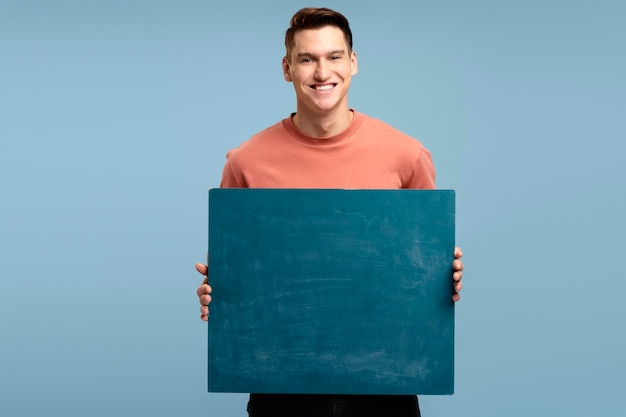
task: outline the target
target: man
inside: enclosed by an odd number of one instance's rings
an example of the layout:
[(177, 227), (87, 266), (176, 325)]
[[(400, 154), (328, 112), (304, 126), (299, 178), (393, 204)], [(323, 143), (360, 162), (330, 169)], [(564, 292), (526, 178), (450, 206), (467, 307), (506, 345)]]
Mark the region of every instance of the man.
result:
[[(348, 106), (348, 94), (351, 78), (358, 70), (356, 53), (352, 49), (352, 36), (347, 19), (342, 15), (327, 8), (304, 8), (294, 15), (285, 37), (286, 55), (281, 63), (285, 80), (292, 83), (296, 94), (296, 112), (289, 117), (257, 134), (238, 148), (228, 152), (220, 187), (276, 188), (435, 189), (435, 173), (430, 154), (421, 143), (386, 124), (356, 111)], [(414, 417), (420, 415), (417, 396), (303, 395), (283, 395), (251, 394), (247, 409), (251, 417), (353, 416), (358, 417)], [(459, 301), (463, 266), (461, 249), (455, 247), (452, 280), (455, 291), (452, 300)], [(196, 291), (201, 303), (201, 320), (208, 320), (208, 305), (211, 300), (211, 288), (206, 277)], [(207, 265), (195, 264), (199, 273), (208, 275)]]

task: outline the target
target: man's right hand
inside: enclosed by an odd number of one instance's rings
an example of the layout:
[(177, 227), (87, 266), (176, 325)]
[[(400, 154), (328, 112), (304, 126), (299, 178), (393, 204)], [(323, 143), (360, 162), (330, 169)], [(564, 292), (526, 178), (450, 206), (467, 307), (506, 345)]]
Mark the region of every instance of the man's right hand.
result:
[(197, 271), (201, 274), (205, 276), (202, 284), (198, 287), (197, 291), (197, 295), (199, 299), (199, 303), (201, 304), (201, 314), (200, 318), (204, 321), (208, 321), (209, 314), (209, 310), (208, 305), (211, 301), (211, 296), (212, 288), (208, 284), (208, 266), (204, 264), (200, 263), (196, 263), (195, 267)]

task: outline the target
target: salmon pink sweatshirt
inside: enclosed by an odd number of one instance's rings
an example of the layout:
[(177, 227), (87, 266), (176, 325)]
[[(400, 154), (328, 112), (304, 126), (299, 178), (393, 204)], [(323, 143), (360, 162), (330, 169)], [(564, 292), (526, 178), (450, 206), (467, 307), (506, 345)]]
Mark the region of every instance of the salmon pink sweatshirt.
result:
[(311, 137), (301, 132), (292, 121), (293, 115), (262, 131), (228, 153), (220, 187), (227, 188), (329, 188), (352, 189), (435, 189), (435, 172), (430, 152), (417, 140), (383, 122), (352, 110), (354, 117), (349, 127), (339, 135), (323, 138)]

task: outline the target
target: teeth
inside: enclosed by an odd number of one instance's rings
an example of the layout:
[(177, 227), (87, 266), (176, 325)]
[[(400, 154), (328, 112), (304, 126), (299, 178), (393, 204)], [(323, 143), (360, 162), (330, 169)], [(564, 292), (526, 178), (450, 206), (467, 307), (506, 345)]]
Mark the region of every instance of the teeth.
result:
[(317, 86), (314, 88), (318, 91), (326, 91), (330, 90), (335, 86), (331, 85), (325, 85), (321, 86)]

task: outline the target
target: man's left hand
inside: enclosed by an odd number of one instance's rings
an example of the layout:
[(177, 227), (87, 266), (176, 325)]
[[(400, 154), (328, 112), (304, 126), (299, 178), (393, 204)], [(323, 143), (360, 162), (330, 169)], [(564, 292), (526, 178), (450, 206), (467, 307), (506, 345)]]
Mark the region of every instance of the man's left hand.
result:
[(460, 247), (455, 247), (454, 254), (455, 259), (452, 264), (453, 276), (452, 274), (454, 288), (455, 292), (452, 298), (456, 302), (460, 300), (460, 292), (463, 286), (462, 280), (464, 265), (461, 259), (463, 255), (462, 251)]

